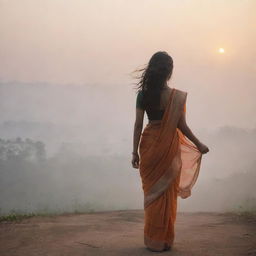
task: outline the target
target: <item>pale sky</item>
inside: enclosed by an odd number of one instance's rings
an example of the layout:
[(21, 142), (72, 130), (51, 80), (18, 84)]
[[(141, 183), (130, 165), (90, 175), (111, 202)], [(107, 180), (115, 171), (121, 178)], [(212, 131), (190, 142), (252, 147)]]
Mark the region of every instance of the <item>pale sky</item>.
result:
[[(165, 50), (173, 57), (175, 66), (171, 86), (185, 90), (189, 92), (188, 104), (196, 114), (192, 114), (193, 122), (198, 123), (198, 127), (213, 127), (227, 124), (245, 127), (254, 127), (256, 123), (254, 116), (256, 108), (255, 98), (256, 92), (255, 78), (256, 68), (256, 24), (255, 16), (256, 0), (206, 0), (202, 1), (196, 0), (83, 0), (70, 1), (66, 0), (0, 0), (0, 32), (1, 36), (0, 47), (0, 81), (45, 82), (64, 84), (99, 84), (107, 86), (113, 84), (124, 85), (125, 93), (133, 81), (129, 75), (130, 72), (148, 62), (153, 53), (160, 50)], [(226, 50), (224, 54), (217, 53), (220, 46)], [(133, 90), (129, 91), (134, 98)]]
[[(3, 180), (7, 180), (2, 200), (4, 210), (19, 209), (29, 211), (33, 209), (65, 210), (91, 203), (96, 211), (102, 205), (112, 209), (116, 207), (124, 208), (141, 207), (143, 201), (140, 184), (139, 173), (131, 168), (130, 159), (132, 151), (136, 93), (133, 89), (133, 80), (130, 74), (134, 69), (142, 67), (156, 51), (167, 51), (174, 59), (173, 77), (168, 85), (188, 92), (187, 103), (187, 123), (197, 137), (210, 148), (210, 152), (203, 159), (198, 184), (193, 192), (195, 196), (188, 202), (182, 201), (180, 209), (202, 211), (230, 209), (231, 205), (238, 207), (243, 203), (247, 211), (250, 201), (253, 206), (255, 182), (254, 175), (256, 117), (256, 0), (0, 0), (0, 137), (5, 139), (19, 137), (35, 139), (45, 143), (47, 154), (57, 154), (56, 160), (52, 159), (48, 168), (38, 166), (35, 171), (29, 168), (15, 170), (6, 164), (8, 171), (3, 171)], [(251, 128), (255, 129), (247, 132), (239, 128)], [(218, 48), (223, 48), (225, 53), (219, 53)], [(218, 178), (227, 178), (223, 183)], [(233, 126), (226, 130), (224, 126)], [(236, 173), (241, 176), (229, 176)], [(216, 193), (222, 196), (216, 198)], [(35, 191), (34, 184), (38, 185)]]

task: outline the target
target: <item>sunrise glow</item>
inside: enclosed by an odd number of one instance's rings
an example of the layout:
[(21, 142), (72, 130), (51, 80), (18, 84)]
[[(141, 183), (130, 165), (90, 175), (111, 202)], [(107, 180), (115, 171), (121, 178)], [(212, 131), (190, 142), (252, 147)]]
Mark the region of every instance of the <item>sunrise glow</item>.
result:
[(225, 49), (224, 48), (220, 48), (219, 47), (218, 52), (221, 54), (225, 53)]

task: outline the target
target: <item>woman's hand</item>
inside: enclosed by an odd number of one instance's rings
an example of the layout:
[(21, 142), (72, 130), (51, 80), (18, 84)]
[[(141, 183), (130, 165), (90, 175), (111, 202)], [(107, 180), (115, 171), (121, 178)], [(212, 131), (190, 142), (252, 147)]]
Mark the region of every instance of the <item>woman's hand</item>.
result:
[(139, 167), (139, 162), (140, 158), (139, 160), (139, 154), (137, 153), (133, 153), (132, 156), (132, 161), (131, 161), (133, 168), (134, 168), (138, 169)]
[(203, 154), (207, 153), (208, 151), (209, 153), (209, 150), (207, 146), (202, 143), (199, 143), (197, 146), (198, 150)]

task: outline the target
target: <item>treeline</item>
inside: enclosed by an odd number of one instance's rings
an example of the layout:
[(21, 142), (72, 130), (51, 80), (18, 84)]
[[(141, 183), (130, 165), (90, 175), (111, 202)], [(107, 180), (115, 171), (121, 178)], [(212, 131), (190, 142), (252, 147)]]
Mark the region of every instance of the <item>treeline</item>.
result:
[(0, 160), (5, 161), (17, 161), (19, 160), (39, 162), (47, 160), (46, 159), (46, 154), (45, 145), (43, 142), (39, 141), (35, 141), (29, 138), (23, 139), (19, 137), (18, 137), (14, 139), (1, 139), (0, 137)]
[(0, 215), (4, 215), (12, 213), (56, 213), (80, 211), (83, 212), (89, 211), (112, 210), (142, 208), (142, 196), (138, 172), (132, 170), (128, 156), (91, 155), (87, 155), (82, 152), (78, 152), (68, 145), (64, 144), (54, 156), (47, 156), (46, 147), (44, 142), (27, 139), (16, 138), (7, 140), (1, 139), (0, 144)]

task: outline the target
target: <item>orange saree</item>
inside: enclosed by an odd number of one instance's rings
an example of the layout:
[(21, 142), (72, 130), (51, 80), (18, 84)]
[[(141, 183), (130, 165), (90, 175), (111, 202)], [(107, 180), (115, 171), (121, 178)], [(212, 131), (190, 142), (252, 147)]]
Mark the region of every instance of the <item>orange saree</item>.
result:
[(139, 147), (140, 161), (139, 168), (144, 194), (144, 242), (147, 248), (160, 251), (168, 246), (172, 246), (174, 241), (175, 233), (174, 226), (176, 218), (177, 204), (177, 197), (186, 198), (191, 195), (191, 190), (197, 179), (199, 172), (201, 163), (202, 155), (195, 145), (177, 128), (179, 119), (183, 111), (186, 112), (186, 104), (187, 92), (173, 88), (161, 122), (157, 123), (148, 123), (142, 132)]

